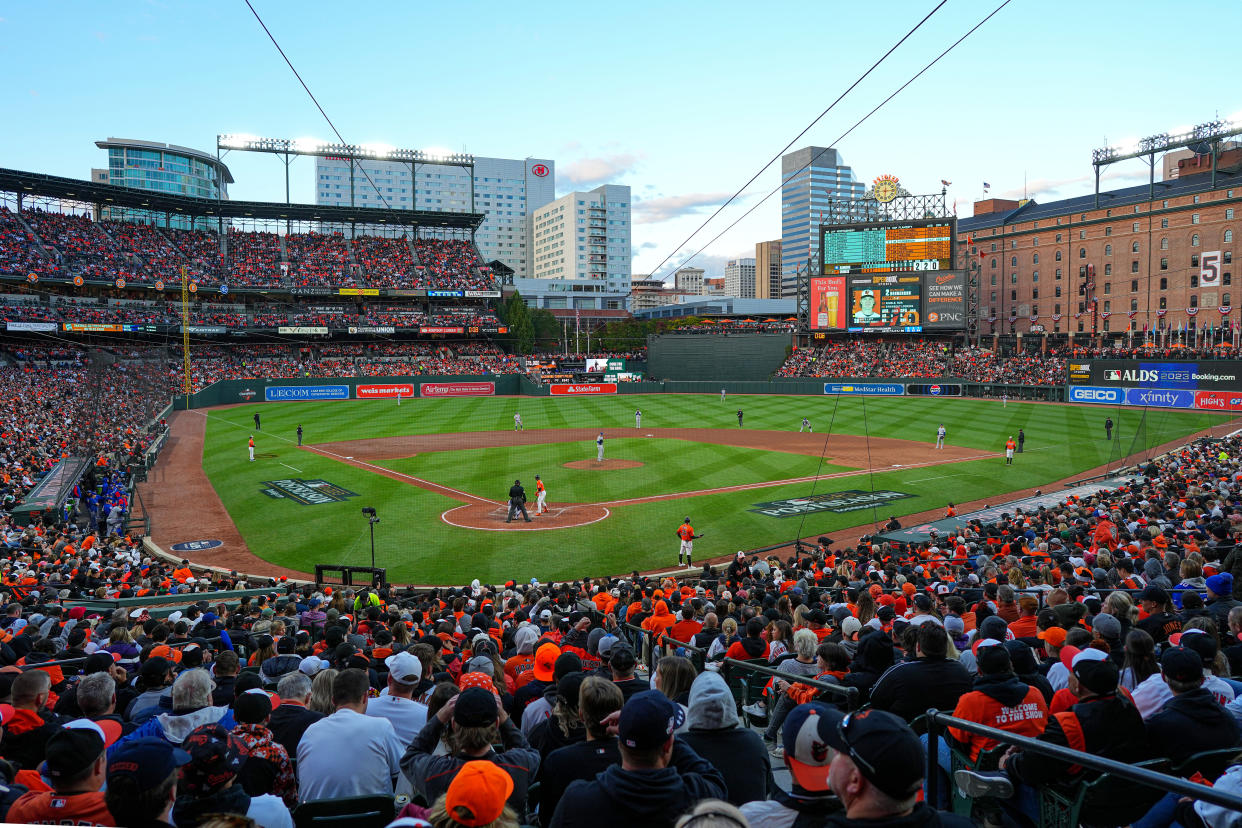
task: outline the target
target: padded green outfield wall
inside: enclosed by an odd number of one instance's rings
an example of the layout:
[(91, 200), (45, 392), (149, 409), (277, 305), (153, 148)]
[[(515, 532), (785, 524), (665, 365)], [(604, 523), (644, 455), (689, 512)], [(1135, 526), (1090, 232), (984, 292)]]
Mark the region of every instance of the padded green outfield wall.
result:
[(680, 335), (670, 334), (649, 336), (647, 341), (648, 375), (656, 380), (720, 382), (725, 381), (766, 381), (784, 362), (792, 345), (791, 333), (777, 334)]

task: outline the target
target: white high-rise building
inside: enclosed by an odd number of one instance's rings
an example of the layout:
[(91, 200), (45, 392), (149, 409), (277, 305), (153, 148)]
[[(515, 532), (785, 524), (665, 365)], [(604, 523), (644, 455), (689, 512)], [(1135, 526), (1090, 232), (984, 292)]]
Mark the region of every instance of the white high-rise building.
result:
[(316, 204), (328, 206), (349, 206), (458, 212), (471, 212), (484, 213), (488, 216), (475, 235), (475, 241), (485, 261), (499, 260), (513, 269), (516, 277), (529, 276), (529, 232), (528, 219), (534, 210), (551, 202), (555, 192), (555, 164), (551, 159), (509, 159), (474, 157), (473, 178), (468, 167), (421, 163), (415, 165), (417, 179), (411, 179), (411, 163), (374, 160), (356, 161), (351, 182), (350, 162), (346, 159), (317, 157), (315, 166), (316, 184)]
[(756, 260), (752, 258), (742, 258), (727, 261), (724, 271), (724, 295), (740, 298), (756, 298)]
[(569, 193), (533, 211), (531, 251), (531, 275), (536, 279), (592, 280), (606, 283), (609, 289), (628, 290), (631, 264), (631, 192), (627, 185), (603, 185), (590, 191)]
[(687, 266), (677, 270), (674, 275), (674, 285), (677, 292), (689, 295), (704, 295), (704, 279), (705, 271), (700, 268)]

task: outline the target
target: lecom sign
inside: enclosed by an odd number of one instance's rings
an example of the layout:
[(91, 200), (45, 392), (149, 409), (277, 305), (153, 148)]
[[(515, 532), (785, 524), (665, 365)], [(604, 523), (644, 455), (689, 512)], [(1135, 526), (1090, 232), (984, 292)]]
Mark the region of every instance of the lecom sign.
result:
[(549, 386), (549, 392), (551, 396), (574, 395), (618, 394), (618, 386), (614, 383), (603, 383), (601, 384), (553, 384)]
[(420, 395), (425, 397), (491, 396), (495, 394), (495, 384), (491, 382), (464, 382), (462, 383), (424, 383), (420, 385)]
[(359, 399), (372, 399), (406, 397), (414, 397), (414, 385), (408, 384), (361, 384), (357, 386), (356, 394)]

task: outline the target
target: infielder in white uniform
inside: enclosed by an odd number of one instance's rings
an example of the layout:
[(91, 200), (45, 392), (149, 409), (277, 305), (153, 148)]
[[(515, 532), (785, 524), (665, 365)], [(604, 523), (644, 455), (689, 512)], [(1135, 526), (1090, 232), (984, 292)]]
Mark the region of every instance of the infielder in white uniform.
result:
[(596, 439), (597, 451), (597, 462), (601, 462), (604, 458), (604, 436), (602, 432), (600, 432)]
[(524, 431), (524, 425), (520, 413), (514, 413), (514, 431)]
[(799, 433), (801, 433), (805, 430), (813, 434), (813, 429), (807, 417), (802, 417)]
[(635, 428), (637, 429), (641, 428), (642, 413), (640, 409), (636, 409), (635, 414)]
[(942, 422), (937, 429), (936, 449), (944, 449), (944, 442), (946, 434), (946, 428)]
[(1007, 404), (1008, 396), (1006, 392), (1002, 397), (1003, 408), (1007, 408)]

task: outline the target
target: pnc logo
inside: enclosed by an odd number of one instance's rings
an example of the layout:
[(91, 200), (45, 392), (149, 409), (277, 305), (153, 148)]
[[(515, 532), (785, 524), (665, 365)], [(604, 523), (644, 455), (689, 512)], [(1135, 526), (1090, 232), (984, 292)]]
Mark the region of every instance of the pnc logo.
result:
[(536, 164), (531, 167), (531, 173), (537, 177), (546, 177), (550, 172), (549, 168), (543, 164)]

